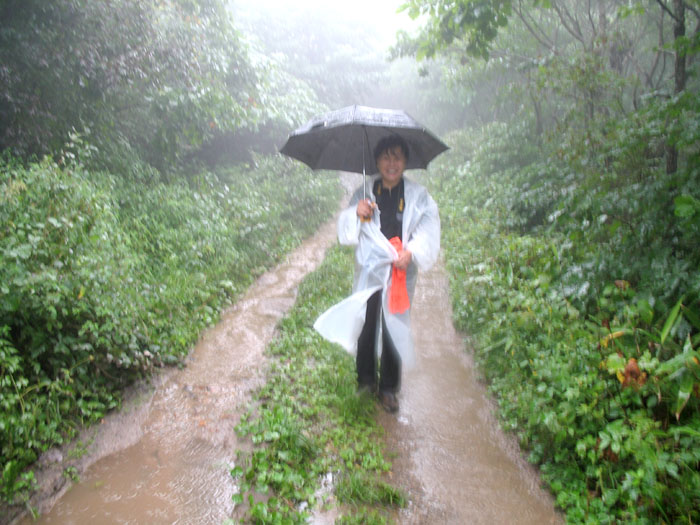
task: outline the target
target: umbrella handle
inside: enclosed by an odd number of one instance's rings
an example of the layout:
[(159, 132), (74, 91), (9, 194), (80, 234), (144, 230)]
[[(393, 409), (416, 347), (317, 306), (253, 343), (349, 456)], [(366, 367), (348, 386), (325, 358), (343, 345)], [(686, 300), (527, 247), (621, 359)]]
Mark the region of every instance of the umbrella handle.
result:
[[(363, 216), (359, 216), (361, 222), (367, 223), (371, 222), (372, 218), (372, 217), (371, 213), (368, 217)], [(377, 207), (376, 202), (368, 201), (371, 211), (372, 215)], [(363, 201), (367, 201), (367, 199), (363, 199)]]

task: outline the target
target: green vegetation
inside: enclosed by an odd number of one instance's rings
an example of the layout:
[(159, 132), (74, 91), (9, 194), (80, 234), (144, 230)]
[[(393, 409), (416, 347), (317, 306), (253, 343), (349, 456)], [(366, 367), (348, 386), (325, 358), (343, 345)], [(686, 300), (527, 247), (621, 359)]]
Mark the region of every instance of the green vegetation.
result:
[(176, 182), (136, 184), (106, 173), (88, 172), (78, 164), (62, 166), (48, 159), (25, 168), (5, 161), (0, 167), (0, 253), (1, 257), (0, 352), (2, 415), (0, 419), (0, 439), (3, 461), (2, 496), (9, 502), (31, 486), (32, 472), (25, 470), (41, 451), (70, 437), (78, 425), (95, 421), (118, 403), (120, 389), (134, 379), (150, 373), (154, 367), (177, 363), (185, 356), (203, 328), (215, 322), (221, 309), (235, 299), (257, 276), (312, 232), (335, 208), (339, 191), (333, 177), (310, 177), (298, 164), (267, 158), (258, 160), (257, 167), (244, 166), (199, 174)]
[[(698, 362), (700, 297), (699, 212), (686, 209), (686, 203), (697, 202), (700, 172), (696, 169), (674, 177), (651, 173), (645, 185), (637, 177), (625, 184), (617, 172), (607, 176), (594, 169), (569, 173), (566, 165), (551, 158), (522, 165), (524, 137), (515, 135), (513, 127), (492, 126), (481, 136), (453, 138), (470, 160), (446, 159), (439, 169), (443, 176), (436, 189), (444, 222), (444, 243), (452, 284), (453, 309), (458, 327), (474, 336), (476, 360), (498, 401), (505, 428), (515, 432), (557, 497), (570, 522), (695, 523), (700, 501), (700, 366)], [(521, 207), (523, 197), (541, 203), (539, 210)], [(660, 204), (658, 194), (667, 195)]]
[(242, 464), (231, 472), (238, 479), (239, 491), (235, 501), (246, 506), (247, 518), (257, 523), (304, 523), (311, 507), (325, 503), (319, 493), (321, 479), (329, 473), (333, 477), (337, 502), (345, 505), (348, 515), (339, 519), (344, 523), (386, 523), (381, 507), (404, 506), (405, 498), (401, 491), (382, 480), (382, 475), (391, 468), (381, 448), (381, 430), (374, 418), (376, 406), (370, 395), (357, 393), (353, 358), (342, 349), (325, 341), (314, 331), (312, 324), (320, 313), (350, 293), (353, 259), (351, 250), (336, 247), (330, 250), (322, 266), (306, 278), (300, 287), (296, 305), (280, 323), (278, 337), (268, 350), (270, 362), (266, 385), (255, 395), (256, 399), (237, 428), (241, 435), (249, 436), (255, 446), (251, 454), (239, 453)]
[(302, 165), (255, 153), (281, 141), (293, 122), (301, 122), (323, 103), (308, 89), (298, 101), (288, 93), (295, 80), (275, 77), (273, 69), (243, 43), (224, 0), (163, 0), (97, 2), (11, 0), (1, 4), (0, 67), (0, 283), (0, 448), (2, 453), (0, 495), (3, 504), (22, 503), (33, 487), (32, 463), (42, 451), (70, 439), (81, 426), (95, 421), (118, 405), (122, 389), (137, 378), (147, 377), (156, 367), (179, 364), (204, 327), (216, 321), (222, 308), (230, 303), (259, 275), (315, 230), (337, 205), (338, 189), (333, 177), (310, 177)]
[(541, 471), (570, 523), (696, 523), (700, 517), (700, 152), (697, 53), (700, 48), (697, 2), (598, 2), (594, 5), (563, 0), (512, 2), (466, 0), (446, 3), (411, 0), (406, 7), (414, 15), (425, 14), (428, 20), (417, 38), (402, 37), (394, 53), (433, 57), (462, 98), (461, 109), (476, 125), (452, 133), (448, 141), (453, 149), (436, 163), (438, 174), (433, 190), (442, 209), (445, 248), (456, 324), (474, 338), (476, 360), (497, 399), (504, 426), (515, 433)]
[[(4, 503), (21, 503), (33, 488), (32, 461), (117, 405), (124, 386), (162, 366), (178, 364), (200, 332), (265, 269), (317, 227), (336, 205), (337, 186), (331, 177), (309, 177), (305, 168), (272, 156), (289, 130), (322, 109), (354, 103), (400, 105), (447, 138), (453, 150), (438, 161), (433, 192), (440, 202), (456, 323), (475, 338), (477, 360), (499, 403), (505, 427), (517, 433), (572, 523), (692, 523), (700, 521), (700, 172), (700, 5), (697, 0), (520, 0), (407, 0), (403, 10), (425, 22), (417, 34), (401, 34), (391, 54), (405, 59), (388, 66), (372, 46), (379, 18), (344, 33), (344, 21), (258, 10), (260, 2), (234, 8), (223, 0), (4, 1), (0, 6), (0, 334), (0, 497)], [(310, 327), (315, 316), (349, 292), (350, 254), (336, 248), (322, 268), (305, 282), (296, 308), (281, 324), (281, 337), (272, 345), (270, 379), (239, 428), (258, 445), (235, 472), (248, 518), (262, 522), (300, 522), (318, 500), (320, 479), (331, 473), (338, 501), (353, 508), (339, 523), (384, 523), (388, 507), (404, 504), (404, 495), (382, 480), (387, 469), (371, 402), (356, 395), (352, 359), (319, 339)]]
[(9, 149), (21, 158), (57, 154), (72, 130), (88, 136), (101, 153), (96, 163), (118, 173), (129, 168), (122, 163), (122, 154), (132, 152), (142, 160), (163, 171), (171, 170), (185, 161), (198, 157), (204, 146), (238, 131), (254, 127), (262, 117), (252, 104), (258, 82), (258, 74), (252, 66), (226, 11), (224, 2), (217, 0), (194, 2), (184, 0), (87, 2), (31, 0), (27, 1), (7, 0), (0, 6), (5, 30), (0, 33), (0, 60), (3, 64), (3, 80), (0, 89), (1, 150)]

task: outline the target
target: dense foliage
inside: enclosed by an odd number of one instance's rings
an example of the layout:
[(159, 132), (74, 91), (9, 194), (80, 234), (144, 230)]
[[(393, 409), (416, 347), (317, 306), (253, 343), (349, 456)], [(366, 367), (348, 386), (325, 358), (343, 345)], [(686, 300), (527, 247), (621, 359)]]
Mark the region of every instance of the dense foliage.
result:
[[(224, 0), (0, 1), (0, 176), (0, 445), (2, 452), (1, 499), (17, 503), (32, 486), (31, 464), (41, 451), (70, 437), (78, 425), (93, 421), (119, 403), (120, 388), (163, 364), (178, 363), (198, 334), (252, 279), (312, 230), (334, 206), (335, 186), (330, 178), (309, 177), (303, 168), (250, 151), (274, 152), (288, 131), (321, 109), (369, 100), (404, 108), (437, 129), (453, 128), (452, 153), (437, 164), (442, 179), (433, 190), (440, 201), (457, 324), (475, 337), (477, 359), (500, 404), (505, 425), (518, 434), (572, 522), (697, 523), (700, 504), (700, 302), (700, 110), (699, 97), (700, 5), (697, 0), (436, 0), (407, 0), (404, 10), (426, 22), (418, 35), (403, 34), (393, 50), (394, 57), (432, 57), (417, 76), (407, 60), (386, 66), (372, 49), (374, 18), (348, 32), (342, 24), (288, 10), (231, 9)], [(375, 480), (387, 466), (377, 446), (371, 411), (354, 393), (352, 362), (314, 336), (309, 320), (348, 290), (328, 284), (345, 280), (349, 256), (334, 250), (327, 265), (306, 283), (294, 313), (282, 323), (282, 337), (273, 347), (270, 381), (239, 430), (260, 445), (236, 472), (250, 519), (301, 521), (323, 475), (336, 473), (337, 497), (352, 504), (402, 502), (395, 489)], [(381, 522), (385, 518), (364, 507), (343, 522)]]
[[(455, 110), (464, 117), (458, 128), (484, 125), (494, 121), (517, 121), (526, 117), (536, 121), (535, 133), (560, 132), (573, 128), (585, 131), (599, 118), (614, 120), (618, 115), (642, 108), (650, 96), (666, 98), (685, 90), (698, 92), (698, 77), (692, 73), (700, 46), (699, 10), (697, 1), (674, 1), (685, 10), (662, 0), (654, 2), (611, 0), (583, 3), (572, 0), (464, 0), (453, 2), (410, 0), (403, 6), (414, 16), (422, 15), (428, 21), (418, 36), (410, 37), (404, 32), (393, 50), (394, 56), (434, 56), (443, 85), (450, 86)], [(435, 70), (430, 61), (425, 67)], [(495, 32), (507, 22), (507, 27)]]
[(288, 161), (261, 158), (256, 165), (200, 173), (174, 183), (135, 184), (112, 174), (88, 172), (76, 162), (63, 166), (47, 159), (24, 168), (7, 160), (0, 165), (0, 354), (2, 414), (0, 421), (0, 445), (2, 449), (2, 497), (8, 500), (31, 485), (32, 473), (25, 469), (41, 451), (70, 437), (78, 424), (96, 420), (117, 404), (121, 387), (151, 371), (153, 367), (177, 362), (186, 354), (202, 329), (217, 320), (220, 310), (243, 291), (253, 279), (316, 228), (336, 206), (337, 187), (333, 177), (309, 177), (305, 169)]
[[(487, 126), (481, 133), (452, 136), (456, 152), (440, 163), (441, 181), (436, 189), (444, 222), (446, 255), (451, 275), (454, 311), (459, 327), (474, 336), (476, 358), (498, 401), (505, 426), (518, 434), (532, 461), (537, 463), (571, 523), (694, 523), (699, 519), (700, 499), (700, 283), (700, 126), (700, 108), (696, 96), (651, 106), (610, 128), (595, 149), (576, 142), (533, 143), (532, 124)], [(664, 161), (652, 144), (662, 142), (669, 113), (675, 114), (682, 137), (683, 160), (679, 172), (666, 176)]]
[(381, 479), (391, 466), (384, 457), (381, 442), (381, 431), (374, 418), (376, 406), (370, 395), (356, 392), (356, 377), (353, 358), (344, 350), (323, 340), (311, 326), (319, 314), (351, 292), (353, 251), (335, 246), (329, 252), (322, 266), (306, 278), (300, 287), (295, 307), (279, 324), (279, 335), (268, 350), (270, 362), (266, 385), (256, 394), (256, 399), (238, 426), (239, 433), (250, 438), (255, 446), (252, 453), (239, 453), (240, 464), (231, 473), (238, 479), (239, 493), (233, 498), (246, 509), (246, 519), (256, 523), (306, 523), (311, 509), (321, 507), (329, 494), (321, 492), (321, 481), (326, 477), (332, 477), (336, 500), (344, 506), (346, 515), (338, 518), (338, 523), (386, 524), (385, 512), (379, 513), (375, 506), (404, 506), (406, 497), (398, 490)]
[[(349, 104), (377, 80), (383, 61), (373, 49), (371, 29), (359, 23), (353, 31), (315, 19), (316, 31), (308, 31), (309, 20), (297, 14), (292, 26), (289, 13), (268, 11), (261, 17), (257, 5), (244, 21), (225, 0), (164, 0), (92, 2), (82, 0), (28, 1), (0, 1), (0, 150), (4, 151), (0, 169), (0, 376), (2, 475), (0, 493), (4, 503), (17, 503), (27, 496), (33, 484), (31, 465), (41, 452), (70, 438), (77, 427), (94, 421), (119, 403), (121, 388), (159, 366), (179, 363), (203, 328), (258, 275), (315, 228), (333, 209), (337, 194), (332, 177), (309, 177), (305, 168), (255, 153), (274, 153), (290, 130), (327, 106)], [(244, 36), (237, 30), (243, 23), (250, 34)]]
[(178, 0), (133, 2), (126, 0), (103, 2), (60, 0), (50, 2), (7, 0), (0, 8), (3, 29), (0, 33), (0, 149), (10, 148), (18, 156), (53, 154), (61, 148), (72, 130), (91, 136), (91, 141), (100, 148), (101, 160), (114, 170), (123, 152), (133, 150), (141, 159), (162, 170), (169, 169), (198, 153), (202, 145), (225, 133), (256, 125), (259, 116), (252, 102), (256, 87), (257, 77), (221, 0), (194, 1)]
[(517, 433), (572, 523), (694, 523), (700, 518), (700, 251), (700, 111), (697, 70), (700, 10), (696, 1), (620, 2), (462, 0), (453, 2), (410, 0), (405, 9), (428, 20), (417, 37), (402, 36), (394, 53), (439, 57), (442, 75), (461, 97), (457, 107), (471, 115), (474, 126), (452, 134), (453, 153), (438, 163), (443, 178), (436, 188), (444, 220), (446, 253), (452, 280), (454, 311), (458, 325), (474, 337), (476, 358), (498, 401), (505, 426)]

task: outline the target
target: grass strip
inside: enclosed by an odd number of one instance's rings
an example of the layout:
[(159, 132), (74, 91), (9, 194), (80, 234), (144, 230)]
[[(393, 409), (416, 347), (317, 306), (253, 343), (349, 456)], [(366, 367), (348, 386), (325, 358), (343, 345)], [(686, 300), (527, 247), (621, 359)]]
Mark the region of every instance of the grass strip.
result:
[(255, 395), (253, 401), (237, 427), (239, 435), (249, 437), (254, 445), (252, 452), (239, 452), (239, 465), (231, 471), (239, 485), (239, 493), (234, 496), (235, 503), (246, 506), (245, 522), (279, 524), (306, 523), (312, 508), (332, 504), (319, 493), (323, 477), (332, 476), (336, 499), (342, 510), (337, 523), (383, 524), (388, 522), (390, 509), (406, 505), (406, 496), (398, 489), (385, 482), (383, 476), (392, 468), (383, 451), (383, 430), (375, 421), (376, 405), (370, 396), (357, 394), (354, 358), (338, 346), (327, 343), (312, 329), (313, 322), (320, 313), (350, 293), (353, 259), (351, 250), (336, 246), (329, 251), (321, 267), (306, 278), (300, 286), (296, 304), (279, 325), (279, 335), (267, 350), (270, 360), (266, 383)]

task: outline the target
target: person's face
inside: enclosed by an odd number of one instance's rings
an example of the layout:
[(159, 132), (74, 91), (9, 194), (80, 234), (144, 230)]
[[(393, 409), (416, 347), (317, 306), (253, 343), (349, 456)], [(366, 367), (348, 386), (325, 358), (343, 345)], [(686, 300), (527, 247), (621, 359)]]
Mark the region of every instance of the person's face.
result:
[(381, 175), (384, 186), (392, 189), (400, 180), (406, 165), (406, 159), (402, 149), (399, 145), (385, 151), (378, 156), (377, 161), (377, 168)]

